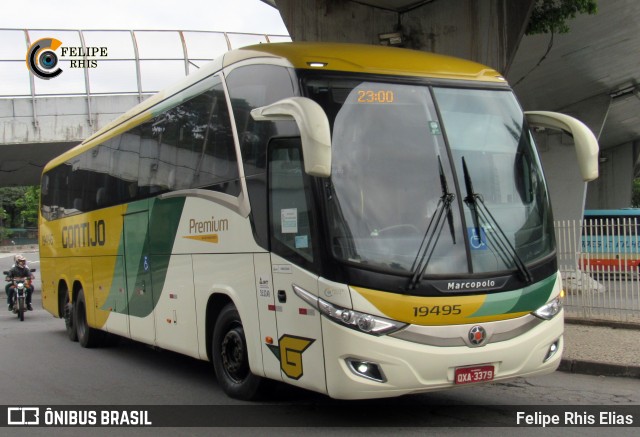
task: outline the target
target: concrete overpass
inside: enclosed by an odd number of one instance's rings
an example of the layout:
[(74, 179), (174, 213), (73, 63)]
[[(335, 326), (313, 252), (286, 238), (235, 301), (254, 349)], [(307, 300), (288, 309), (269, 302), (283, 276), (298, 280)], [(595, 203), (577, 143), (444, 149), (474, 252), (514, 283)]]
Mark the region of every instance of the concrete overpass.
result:
[[(640, 126), (638, 122), (640, 73), (634, 54), (640, 50), (640, 3), (634, 0), (600, 0), (598, 14), (580, 16), (569, 22), (571, 33), (554, 36), (549, 53), (544, 56), (550, 44), (550, 35), (523, 37), (534, 0), (514, 2), (507, 0), (375, 0), (363, 1), (311, 0), (263, 0), (279, 9), (293, 40), (349, 41), (375, 44), (400, 42), (403, 46), (469, 58), (496, 68), (508, 77), (526, 110), (543, 109), (570, 113), (588, 124), (599, 137), (602, 148), (600, 179), (588, 188), (587, 207), (611, 208), (628, 206), (633, 176), (637, 173)], [(33, 94), (12, 99), (10, 105), (0, 99), (0, 148), (0, 184), (15, 183), (20, 179), (7, 178), (22, 166), (8, 161), (3, 149), (14, 156), (15, 148), (6, 141), (7, 129), (25, 128), (26, 119), (34, 126), (28, 128), (27, 144), (37, 144), (42, 138), (44, 118), (52, 104), (58, 111), (69, 111), (85, 102), (86, 106), (100, 109), (70, 114), (87, 118), (86, 123), (63, 128), (59, 119), (52, 122), (61, 134), (57, 143), (47, 137), (41, 144), (49, 144), (35, 156), (45, 162), (44, 151), (50, 150), (53, 154), (99, 127), (113, 115), (144, 97), (146, 91), (152, 91), (138, 82), (123, 100), (93, 92), (75, 96), (76, 104)], [(575, 218), (581, 215), (586, 191), (578, 176), (570, 138), (544, 132), (538, 138), (546, 173), (550, 182), (556, 218)], [(196, 62), (185, 49), (183, 57), (162, 60), (182, 64), (183, 75)], [(133, 61), (153, 61), (137, 54)], [(40, 164), (37, 159), (30, 162), (35, 171)], [(137, 69), (139, 77), (144, 69), (140, 65)]]
[(507, 0), (353, 0), (346, 1), (325, 0), (261, 0), (278, 8), (293, 41), (333, 41), (397, 45), (414, 49), (446, 54), (476, 61), (491, 66), (504, 73), (508, 70), (527, 24), (534, 0), (511, 1)]
[[(640, 175), (640, 70), (638, 66), (638, 54), (640, 50), (640, 2), (633, 0), (599, 0), (597, 15), (580, 15), (570, 22), (571, 31), (567, 34), (555, 35), (552, 42), (552, 47), (545, 59), (536, 67), (550, 43), (550, 35), (527, 36), (523, 38), (507, 77), (512, 84), (525, 109), (553, 110), (573, 115), (588, 124), (599, 139), (601, 149), (600, 160), (600, 177), (589, 185), (586, 198), (586, 207), (596, 209), (628, 207), (631, 197), (632, 179)], [(567, 167), (560, 164), (561, 160), (545, 163), (547, 173), (551, 172), (560, 177)]]
[[(0, 139), (0, 186), (38, 185), (43, 166), (54, 157), (76, 145), (89, 135), (139, 102), (138, 96), (124, 95), (101, 96), (48, 97), (37, 97), (33, 100), (20, 98), (8, 99), (0, 98), (0, 130), (2, 134)], [(88, 111), (88, 101), (91, 105), (91, 112)]]
[[(351, 41), (380, 44), (385, 34), (395, 33), (402, 38), (402, 46), (468, 58), (491, 66), (502, 72), (510, 81), (526, 110), (552, 110), (571, 114), (585, 122), (599, 138), (602, 150), (600, 179), (589, 186), (586, 205), (591, 208), (616, 208), (629, 206), (633, 177), (640, 173), (639, 157), (640, 145), (640, 72), (636, 55), (640, 50), (640, 3), (635, 0), (600, 0), (597, 15), (580, 15), (569, 22), (569, 34), (554, 35), (550, 45), (551, 35), (523, 36), (534, 1), (489, 0), (480, 2), (473, 0), (368, 0), (339, 2), (331, 0), (263, 0), (278, 7), (293, 40), (316, 40)], [(551, 187), (556, 218), (571, 218), (580, 216), (585, 189), (575, 170), (574, 158), (569, 139), (547, 133), (539, 136), (543, 162)], [(577, 205), (570, 205), (572, 199), (580, 199)]]
[[(290, 41), (289, 36), (239, 33), (181, 31), (92, 31), (0, 29), (0, 38), (3, 42), (0, 52), (0, 186), (38, 185), (42, 168), (50, 159), (71, 148), (121, 114), (154, 93), (181, 78), (230, 49), (256, 43)], [(69, 61), (59, 61), (64, 73), (53, 80), (43, 80), (32, 77), (25, 65), (25, 54), (31, 43), (43, 37), (57, 38), (71, 47), (106, 46), (109, 50), (107, 58), (97, 60), (99, 68), (69, 69)]]

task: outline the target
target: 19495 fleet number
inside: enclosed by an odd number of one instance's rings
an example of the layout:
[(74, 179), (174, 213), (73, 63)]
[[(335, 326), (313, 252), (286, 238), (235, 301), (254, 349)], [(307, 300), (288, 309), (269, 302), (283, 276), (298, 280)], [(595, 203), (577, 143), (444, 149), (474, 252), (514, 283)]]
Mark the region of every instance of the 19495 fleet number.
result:
[(457, 315), (461, 314), (461, 305), (437, 305), (435, 306), (427, 306), (413, 307), (414, 317), (426, 317), (430, 315), (433, 316), (442, 316)]

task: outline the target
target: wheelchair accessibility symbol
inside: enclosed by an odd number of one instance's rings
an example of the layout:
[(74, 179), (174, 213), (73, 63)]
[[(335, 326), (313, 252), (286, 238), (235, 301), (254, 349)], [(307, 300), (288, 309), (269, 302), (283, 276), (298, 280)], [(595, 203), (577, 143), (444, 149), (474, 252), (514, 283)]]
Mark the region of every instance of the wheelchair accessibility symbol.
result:
[(478, 228), (474, 227), (467, 228), (470, 244), (471, 250), (488, 250), (486, 242), (486, 234), (483, 228), (479, 228), (480, 232), (480, 235), (478, 235)]

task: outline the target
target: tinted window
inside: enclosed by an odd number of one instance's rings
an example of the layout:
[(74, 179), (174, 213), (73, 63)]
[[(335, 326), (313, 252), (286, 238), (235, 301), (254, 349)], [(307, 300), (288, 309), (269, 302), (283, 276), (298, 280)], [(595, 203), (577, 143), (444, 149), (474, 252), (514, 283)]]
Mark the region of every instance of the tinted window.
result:
[(42, 195), (42, 213), (45, 218), (52, 219), (156, 195), (168, 191), (195, 188), (203, 188), (226, 192), (235, 195), (239, 195), (238, 170), (229, 114), (220, 79), (216, 78), (216, 84), (209, 90), (177, 106), (166, 110), (150, 120), (110, 139), (90, 150), (49, 171), (43, 178)]
[(301, 265), (312, 263), (314, 259), (313, 252), (314, 248), (312, 234), (312, 226), (311, 191), (309, 185), (309, 178), (304, 171), (300, 143), (299, 139), (280, 139), (272, 141), (269, 166), (269, 194), (271, 237), (273, 252)]
[(269, 139), (275, 136), (287, 136), (298, 135), (295, 122), (291, 121), (271, 122), (261, 121), (257, 122), (252, 119), (250, 115), (251, 110), (277, 101), (295, 94), (294, 83), (291, 72), (283, 67), (264, 65), (253, 65), (236, 69), (229, 74), (227, 81), (242, 154), (245, 172), (246, 176), (264, 172), (266, 163), (266, 150)]

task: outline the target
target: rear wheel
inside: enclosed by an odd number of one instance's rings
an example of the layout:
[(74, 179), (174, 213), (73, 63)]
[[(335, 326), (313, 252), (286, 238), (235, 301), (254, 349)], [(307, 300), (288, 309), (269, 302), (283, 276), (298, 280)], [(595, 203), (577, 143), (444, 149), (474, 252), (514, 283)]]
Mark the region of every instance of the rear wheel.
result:
[(65, 326), (68, 338), (72, 341), (77, 342), (78, 338), (77, 331), (74, 322), (74, 316), (73, 305), (70, 300), (69, 292), (68, 289), (65, 293), (64, 302), (62, 307), (63, 311), (63, 315), (65, 322)]
[(251, 400), (256, 398), (260, 393), (262, 378), (251, 373), (248, 357), (246, 341), (242, 324), (238, 311), (233, 304), (228, 304), (221, 312), (215, 324), (212, 342), (212, 359), (218, 382), (225, 393), (230, 397), (243, 400)]
[(101, 344), (104, 338), (104, 332), (90, 327), (87, 322), (86, 303), (83, 290), (81, 288), (77, 295), (76, 303), (73, 307), (74, 311), (74, 320), (76, 327), (78, 340), (81, 346), (87, 348), (97, 347)]

